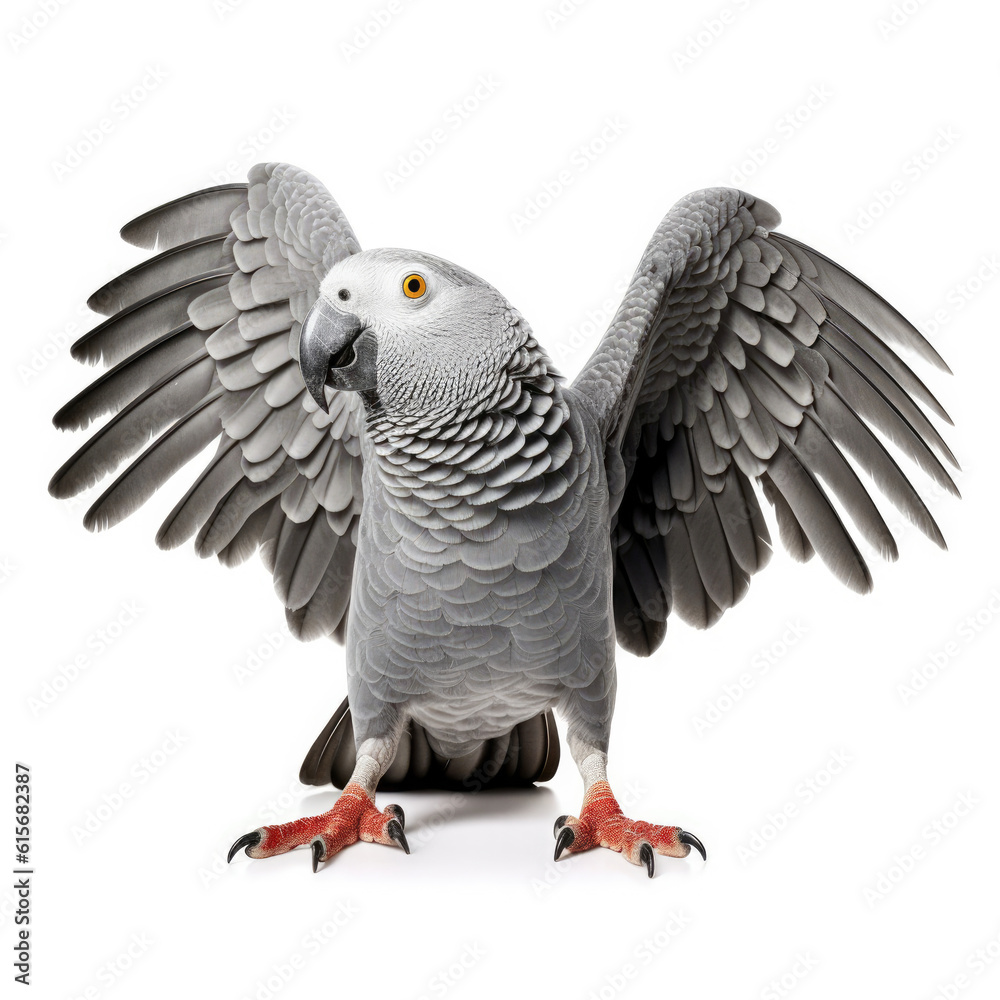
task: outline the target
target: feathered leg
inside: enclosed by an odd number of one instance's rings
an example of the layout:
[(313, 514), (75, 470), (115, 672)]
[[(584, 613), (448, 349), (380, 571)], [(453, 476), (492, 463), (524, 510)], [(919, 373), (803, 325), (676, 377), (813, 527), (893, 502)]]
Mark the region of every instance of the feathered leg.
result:
[(364, 738), (358, 745), (357, 763), (349, 781), (332, 809), (325, 813), (278, 825), (260, 827), (240, 837), (229, 851), (229, 861), (241, 847), (249, 857), (259, 859), (285, 853), (299, 846), (310, 845), (314, 873), (320, 864), (344, 848), (360, 840), (388, 845), (396, 844), (408, 854), (409, 850), (403, 829), (405, 821), (403, 810), (397, 805), (390, 805), (379, 811), (374, 802), (374, 794), (379, 780), (393, 761), (403, 728), (402, 720), (394, 716), (389, 731), (384, 736)]
[(612, 689), (603, 711), (583, 694), (573, 694), (565, 709), (570, 718), (568, 740), (570, 750), (584, 780), (584, 798), (579, 817), (565, 815), (557, 818), (554, 827), (556, 861), (564, 852), (575, 853), (599, 846), (618, 852), (633, 865), (645, 865), (649, 878), (653, 875), (655, 854), (679, 858), (686, 857), (694, 846), (705, 859), (706, 851), (698, 838), (676, 826), (665, 826), (628, 818), (623, 813), (607, 780), (607, 759), (608, 735), (614, 698)]

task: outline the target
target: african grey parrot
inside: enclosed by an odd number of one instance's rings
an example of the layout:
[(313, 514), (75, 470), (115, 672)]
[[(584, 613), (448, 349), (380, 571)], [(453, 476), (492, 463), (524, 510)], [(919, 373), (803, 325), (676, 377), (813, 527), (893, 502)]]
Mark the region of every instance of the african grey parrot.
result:
[(161, 251), (93, 294), (89, 306), (108, 318), (73, 345), (75, 358), (113, 367), (56, 414), (57, 427), (80, 429), (107, 412), (116, 412), (56, 474), (49, 489), (57, 498), (75, 495), (145, 448), (86, 513), (87, 528), (107, 528), (138, 508), (189, 459), (216, 440), (216, 455), (163, 523), (156, 542), (168, 549), (195, 535), (198, 554), (236, 565), (259, 548), (297, 637), (332, 636), (346, 643), (348, 695), (305, 757), (302, 780), (344, 789), (329, 813), (246, 833), (231, 848), (262, 859), (308, 843), (316, 866), (357, 839), (407, 847), (399, 806), (375, 807), (375, 788), (479, 787), (545, 780), (553, 775), (560, 750), (551, 709), (559, 709), (585, 790), (581, 813), (556, 820), (556, 857), (601, 844), (653, 873), (654, 853), (680, 858), (703, 845), (691, 833), (624, 817), (607, 781), (606, 763), (616, 684), (615, 645), (645, 656), (660, 646), (671, 610), (698, 628), (710, 626), (742, 597), (772, 551), (753, 481), (774, 509), (783, 543), (799, 561), (816, 553), (843, 582), (860, 593), (871, 589), (869, 569), (828, 494), (834, 494), (859, 533), (889, 559), (897, 548), (855, 465), (930, 539), (945, 544), (931, 515), (880, 439), (884, 436), (943, 487), (958, 492), (938, 456), (956, 461), (918, 404), (949, 420), (939, 403), (887, 343), (904, 346), (947, 371), (938, 354), (892, 306), (825, 256), (773, 230), (780, 218), (771, 205), (738, 190), (711, 187), (675, 204), (652, 236), (614, 321), (573, 384), (560, 377), (524, 318), (497, 289), (460, 267), (425, 253), (396, 249), (362, 250), (338, 205), (310, 174), (283, 163), (254, 166), (247, 181), (199, 191), (140, 216), (121, 230), (128, 243)]

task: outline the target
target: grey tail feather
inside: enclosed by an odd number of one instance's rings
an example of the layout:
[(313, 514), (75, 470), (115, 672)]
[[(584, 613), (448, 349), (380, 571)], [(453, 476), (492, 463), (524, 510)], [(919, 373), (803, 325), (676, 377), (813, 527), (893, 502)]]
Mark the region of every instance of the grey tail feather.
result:
[[(485, 741), (477, 750), (461, 758), (447, 759), (436, 753), (429, 744), (425, 730), (411, 719), (405, 730), (393, 762), (379, 783), (378, 789), (390, 791), (429, 789), (476, 791), (486, 788), (521, 787), (552, 779), (560, 759), (559, 739), (553, 712), (548, 711), (518, 725), (506, 736)], [(355, 740), (349, 704), (345, 698), (312, 745), (301, 766), (299, 778), (303, 784), (320, 785), (331, 783), (342, 790), (349, 781), (356, 762)]]

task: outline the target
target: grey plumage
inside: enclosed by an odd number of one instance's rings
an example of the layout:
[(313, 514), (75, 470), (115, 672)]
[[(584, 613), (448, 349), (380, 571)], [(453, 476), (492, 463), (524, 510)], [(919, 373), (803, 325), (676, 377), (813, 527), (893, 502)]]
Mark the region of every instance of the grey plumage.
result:
[(208, 288), (221, 288), (229, 283), (232, 269), (227, 265), (176, 283), (138, 301), (113, 315), (75, 342), (71, 349), (74, 358), (92, 364), (101, 361), (107, 365), (115, 365), (157, 340), (169, 331), (180, 328), (189, 320), (188, 307)]
[(205, 345), (205, 334), (188, 321), (138, 350), (104, 373), (87, 388), (62, 407), (52, 420), (59, 429), (83, 430), (94, 420), (108, 413), (116, 413), (152, 387), (164, 372), (170, 372), (183, 362), (192, 358)]
[[(551, 710), (515, 726), (510, 732), (484, 742), (463, 757), (446, 759), (432, 749), (425, 730), (412, 722), (401, 739), (393, 762), (380, 781), (379, 788), (386, 791), (420, 788), (448, 788), (464, 791), (510, 786), (549, 780), (556, 772), (561, 754)], [(355, 765), (355, 739), (348, 700), (344, 699), (308, 752), (300, 770), (299, 779), (303, 784), (324, 785), (331, 782), (342, 788), (347, 784)]]
[(217, 186), (183, 196), (140, 215), (121, 228), (121, 236), (126, 242), (144, 249), (158, 248), (161, 252), (230, 230), (230, 215), (245, 201), (247, 185), (239, 183)]
[[(559, 376), (523, 317), (491, 286), (452, 263), (407, 250), (362, 251), (339, 207), (312, 176), (282, 163), (252, 168), (248, 183), (201, 191), (145, 214), (122, 229), (126, 240), (162, 252), (94, 293), (91, 306), (109, 317), (74, 346), (74, 357), (118, 366), (58, 412), (57, 426), (79, 429), (106, 412), (119, 411), (52, 479), (54, 496), (77, 493), (144, 449), (86, 516), (89, 528), (111, 525), (135, 509), (208, 442), (219, 439), (218, 452), (162, 526), (156, 542), (168, 549), (195, 535), (197, 551), (235, 565), (259, 547), (297, 636), (347, 639), (348, 696), (303, 763), (303, 781), (348, 780), (358, 747), (396, 787), (466, 779), (499, 753), (499, 771), (512, 781), (549, 777), (558, 751), (550, 709), (561, 709), (578, 764), (606, 751), (615, 687), (614, 645), (648, 656), (662, 642), (670, 613), (706, 628), (743, 597), (772, 552), (754, 481), (775, 511), (782, 541), (797, 560), (817, 554), (847, 586), (865, 593), (873, 580), (858, 545), (830, 497), (834, 495), (860, 535), (886, 558), (897, 558), (896, 544), (851, 459), (900, 511), (940, 546), (944, 539), (925, 505), (879, 438), (882, 434), (943, 488), (958, 494), (945, 465), (956, 460), (922, 408), (947, 421), (947, 414), (890, 343), (945, 369), (938, 354), (906, 320), (866, 285), (813, 249), (773, 231), (780, 218), (772, 206), (739, 191), (715, 187), (680, 200), (656, 229), (610, 328), (572, 386)], [(324, 323), (352, 332), (340, 356), (317, 355), (317, 343), (339, 343)]]
[[(93, 484), (146, 444), (149, 439), (202, 403), (212, 384), (214, 365), (207, 353), (197, 348), (188, 357), (170, 369), (114, 416), (61, 467), (50, 482), (50, 493), (61, 498), (72, 496)], [(96, 406), (91, 409), (89, 396), (78, 397), (80, 411), (95, 412)], [(103, 395), (103, 386), (100, 380), (93, 385), (97, 394)]]
[(131, 269), (100, 288), (89, 297), (87, 304), (93, 311), (106, 316), (123, 311), (143, 299), (159, 293), (164, 289), (186, 281), (191, 276), (226, 268), (233, 262), (225, 243), (228, 231), (212, 236), (193, 240), (178, 247), (173, 247)]

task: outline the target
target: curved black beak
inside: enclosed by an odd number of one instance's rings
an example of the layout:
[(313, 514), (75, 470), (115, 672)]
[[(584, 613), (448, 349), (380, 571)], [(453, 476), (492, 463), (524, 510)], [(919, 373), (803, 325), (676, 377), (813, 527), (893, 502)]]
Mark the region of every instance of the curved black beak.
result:
[(328, 384), (340, 390), (357, 391), (376, 388), (376, 367), (377, 347), (374, 334), (365, 328), (357, 315), (342, 311), (320, 298), (311, 308), (302, 326), (299, 341), (299, 367), (305, 385), (311, 396), (324, 411), (329, 412), (325, 388)]

